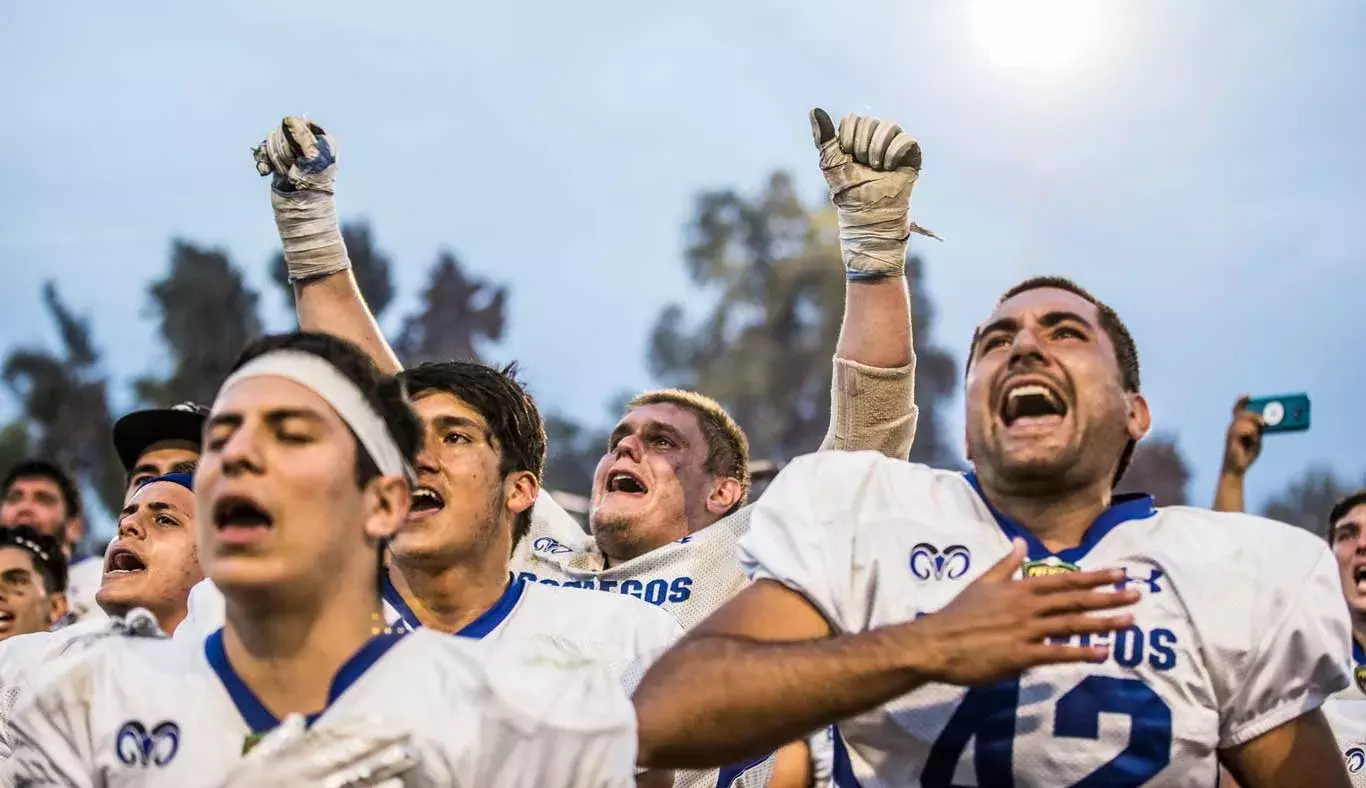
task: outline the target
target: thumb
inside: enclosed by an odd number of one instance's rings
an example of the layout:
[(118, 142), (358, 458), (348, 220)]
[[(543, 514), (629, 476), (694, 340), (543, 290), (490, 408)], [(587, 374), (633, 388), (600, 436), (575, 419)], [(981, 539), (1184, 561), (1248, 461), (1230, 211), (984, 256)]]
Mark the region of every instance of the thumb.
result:
[(297, 155), (307, 160), (316, 158), (318, 154), (317, 137), (323, 133), (321, 128), (311, 123), (306, 119), (298, 116), (288, 116), (281, 125)]
[(1244, 393), (1239, 396), (1235, 403), (1233, 410), (1235, 415), (1236, 415), (1245, 410), (1246, 407), (1250, 400), (1250, 396)]
[(980, 579), (991, 581), (1003, 581), (1010, 580), (1022, 565), (1027, 552), (1027, 546), (1023, 539), (1014, 538), (1010, 552), (983, 574)]
[(829, 115), (823, 109), (815, 108), (810, 111), (809, 116), (813, 141), (818, 149), (835, 136), (835, 127)]

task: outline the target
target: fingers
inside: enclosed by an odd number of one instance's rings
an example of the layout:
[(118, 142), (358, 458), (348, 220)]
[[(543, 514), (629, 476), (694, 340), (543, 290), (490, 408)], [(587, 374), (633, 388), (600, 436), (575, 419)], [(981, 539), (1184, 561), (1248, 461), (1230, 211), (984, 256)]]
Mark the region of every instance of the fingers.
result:
[(822, 108), (815, 108), (810, 111), (809, 116), (813, 140), (818, 149), (835, 137), (835, 127), (829, 115)]
[(902, 132), (894, 138), (889, 146), (885, 160), (885, 169), (892, 169), (907, 168), (919, 171), (922, 164), (922, 152), (919, 142), (908, 134)]
[(876, 169), (893, 169), (884, 166), (887, 161), (886, 156), (890, 143), (899, 135), (904, 134), (897, 124), (877, 122), (870, 141), (868, 165)]
[(1039, 602), (1038, 612), (1045, 614), (1063, 614), (1080, 613), (1124, 607), (1136, 603), (1142, 597), (1136, 589), (1125, 589), (1118, 591), (1075, 591), (1045, 595)]
[[(323, 132), (320, 128), (300, 116), (288, 116), (282, 123), (282, 129), (289, 140), (296, 156), (305, 159), (314, 159), (318, 156), (317, 137)], [(318, 136), (313, 130), (317, 128)]]
[(1009, 553), (985, 572), (974, 582), (991, 581), (1003, 582), (1011, 579), (1022, 564), (1027, 553), (1027, 547), (1023, 539), (1015, 538), (1012, 543), (1012, 548)]
[(1233, 408), (1233, 412), (1235, 416), (1243, 412), (1250, 401), (1250, 395), (1244, 393), (1238, 397)]
[[(905, 168), (919, 171), (922, 161), (921, 149), (917, 140), (905, 132), (899, 125), (868, 116), (849, 114), (840, 121), (837, 132), (840, 147), (861, 164), (883, 171)], [(813, 111), (813, 136), (817, 134), (815, 111)]]
[(1025, 667), (1083, 662), (1102, 663), (1109, 657), (1109, 646), (1080, 646), (1065, 644), (1042, 643), (1028, 647), (1024, 653)]
[(1071, 615), (1054, 617), (1044, 620), (1040, 629), (1041, 637), (1054, 638), (1066, 638), (1074, 636), (1107, 634), (1127, 629), (1135, 624), (1132, 614), (1122, 614), (1107, 616), (1099, 616), (1081, 613)]

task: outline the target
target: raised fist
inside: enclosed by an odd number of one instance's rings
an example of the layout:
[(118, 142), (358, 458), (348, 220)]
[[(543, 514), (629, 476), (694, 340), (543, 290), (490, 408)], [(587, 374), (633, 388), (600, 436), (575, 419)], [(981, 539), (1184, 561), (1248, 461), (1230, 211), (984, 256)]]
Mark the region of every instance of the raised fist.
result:
[(273, 185), (278, 191), (310, 190), (332, 193), (336, 166), (336, 144), (321, 127), (300, 116), (289, 116), (259, 145), (253, 149), (257, 170), (262, 176), (274, 175)]
[(257, 170), (262, 176), (273, 175), (271, 201), (290, 280), (294, 282), (309, 280), (348, 270), (350, 263), (338, 225), (333, 195), (336, 170), (337, 152), (334, 140), (319, 126), (300, 116), (288, 116), (253, 151)]
[(896, 124), (867, 116), (847, 115), (837, 129), (826, 112), (816, 107), (810, 114), (811, 131), (820, 155), (820, 165), (839, 216), (841, 249), (847, 275), (850, 280), (870, 280), (903, 275), (907, 241), (911, 232), (938, 238), (935, 234), (910, 222), (909, 214), (911, 195), (921, 167), (922, 155), (919, 143)]
[(1261, 415), (1245, 408), (1250, 398), (1243, 394), (1234, 405), (1233, 416), (1227, 431), (1225, 450), (1222, 469), (1223, 473), (1238, 476), (1243, 476), (1257, 458), (1260, 452), (1264, 423)]

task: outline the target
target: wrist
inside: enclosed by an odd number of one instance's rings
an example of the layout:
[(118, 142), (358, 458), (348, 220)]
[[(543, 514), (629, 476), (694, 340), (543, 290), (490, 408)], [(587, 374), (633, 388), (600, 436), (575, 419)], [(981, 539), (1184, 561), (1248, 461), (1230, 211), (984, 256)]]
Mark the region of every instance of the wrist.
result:
[(1226, 464), (1221, 467), (1219, 476), (1221, 481), (1241, 482), (1244, 478), (1248, 468), (1237, 468)]
[(933, 618), (927, 616), (886, 628), (886, 634), (889, 639), (890, 652), (895, 658), (895, 669), (913, 686), (933, 682), (944, 675), (948, 659), (945, 642)]

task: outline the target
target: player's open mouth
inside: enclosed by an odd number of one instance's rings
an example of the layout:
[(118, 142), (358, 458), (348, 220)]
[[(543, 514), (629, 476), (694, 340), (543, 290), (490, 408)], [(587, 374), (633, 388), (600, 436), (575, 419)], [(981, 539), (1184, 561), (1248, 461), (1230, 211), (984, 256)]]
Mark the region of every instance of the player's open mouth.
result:
[(444, 508), (445, 504), (444, 500), (440, 494), (430, 487), (424, 485), (414, 488), (410, 497), (410, 514), (415, 515), (438, 511)]
[(1356, 567), (1353, 571), (1353, 580), (1356, 584), (1358, 593), (1366, 594), (1366, 565)]
[(109, 576), (124, 576), (146, 570), (146, 564), (140, 557), (129, 548), (121, 546), (116, 546), (111, 549), (106, 558), (104, 575)]
[(271, 516), (262, 506), (249, 498), (242, 496), (225, 496), (214, 504), (212, 512), (213, 523), (218, 530), (220, 539), (229, 542), (246, 542), (261, 538), (270, 531), (273, 523)]
[(605, 487), (606, 493), (620, 493), (630, 495), (645, 495), (648, 491), (648, 487), (639, 476), (624, 470), (614, 470), (609, 472), (606, 479)]
[(13, 622), (15, 617), (13, 613), (6, 611), (0, 611), (0, 631), (7, 630)]
[(1013, 382), (1007, 385), (1000, 404), (999, 414), (1005, 427), (1055, 426), (1068, 412), (1066, 403), (1062, 396), (1050, 386), (1040, 381), (1029, 380)]

